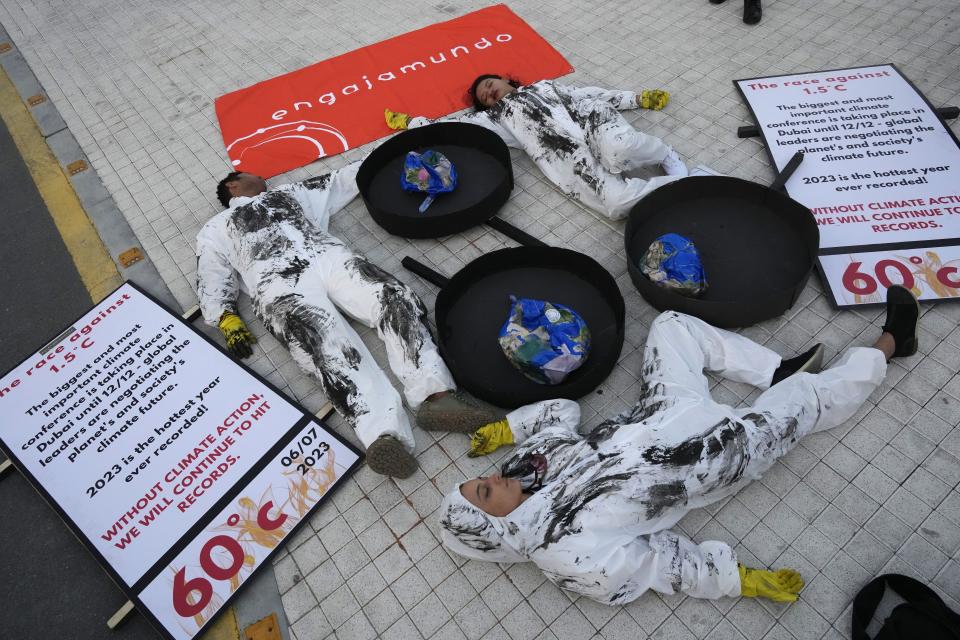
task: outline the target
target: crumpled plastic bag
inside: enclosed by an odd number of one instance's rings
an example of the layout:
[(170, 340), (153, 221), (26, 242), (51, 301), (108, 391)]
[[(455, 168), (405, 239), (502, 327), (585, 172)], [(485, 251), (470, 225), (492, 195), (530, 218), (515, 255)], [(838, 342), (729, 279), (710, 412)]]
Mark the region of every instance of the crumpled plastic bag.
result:
[(500, 330), (498, 340), (507, 358), (523, 375), (537, 383), (555, 385), (560, 383), (585, 362), (589, 354), (591, 343), (591, 333), (581, 316), (566, 306), (550, 302), (510, 296), (511, 305), (508, 318)]
[(651, 244), (640, 261), (640, 269), (649, 279), (660, 286), (670, 289), (679, 294), (690, 297), (698, 297), (707, 290), (708, 284), (699, 254), (693, 242), (685, 237), (675, 233), (670, 233), (659, 237)]
[(423, 192), (429, 194), (418, 209), (421, 213), (425, 212), (438, 194), (452, 191), (457, 186), (457, 174), (455, 168), (448, 158), (441, 153), (431, 150), (426, 150), (422, 153), (408, 152), (405, 158), (403, 172), (401, 176), (401, 185), (404, 190), (412, 192)]

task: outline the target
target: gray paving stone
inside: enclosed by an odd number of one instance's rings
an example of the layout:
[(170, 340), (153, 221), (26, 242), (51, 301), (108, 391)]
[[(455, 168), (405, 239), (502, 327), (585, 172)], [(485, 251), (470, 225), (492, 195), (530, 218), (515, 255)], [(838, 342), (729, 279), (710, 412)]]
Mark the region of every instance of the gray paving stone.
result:
[(366, 604), (388, 586), (373, 563), (368, 563), (346, 581), (358, 603), (362, 606)]
[(406, 639), (417, 640), (423, 638), (419, 630), (408, 616), (404, 615), (392, 625), (384, 632), (380, 636), (382, 640), (408, 640)]
[(810, 640), (822, 638), (830, 629), (830, 624), (816, 611), (802, 599), (791, 605), (779, 620), (797, 640)]
[(913, 566), (928, 580), (932, 580), (946, 564), (949, 558), (919, 535), (913, 534), (898, 552), (898, 556)]
[(330, 623), (335, 629), (339, 627), (351, 617), (360, 609), (360, 605), (347, 585), (340, 586), (329, 596), (320, 603), (320, 607)]
[(825, 564), (831, 559), (838, 550), (838, 546), (831, 541), (820, 531), (814, 527), (807, 527), (791, 545), (812, 564), (818, 568), (822, 569)]
[(462, 631), (465, 637), (471, 640), (477, 640), (482, 637), (493, 627), (497, 624), (497, 618), (490, 610), (481, 598), (476, 597), (454, 614), (454, 620)]
[(394, 544), (374, 560), (374, 562), (381, 574), (388, 583), (391, 583), (408, 570), (413, 564), (410, 559), (404, 551), (398, 544)]
[(319, 601), (323, 601), (328, 596), (341, 586), (345, 582), (331, 558), (323, 563), (319, 567), (306, 577), (306, 581), (315, 598)]
[(774, 622), (773, 617), (754, 599), (742, 598), (735, 604), (726, 617), (748, 640), (761, 639)]
[(282, 600), (288, 619), (294, 622), (312, 610), (316, 608), (317, 602), (308, 586), (306, 582), (301, 582), (290, 589), (282, 595)]
[(677, 609), (675, 613), (691, 633), (697, 638), (706, 638), (722, 619), (722, 615), (710, 601), (692, 598), (687, 598)]
[(871, 577), (869, 573), (841, 549), (821, 571), (851, 600), (859, 590)]
[(802, 599), (827, 621), (832, 623), (837, 620), (846, 607), (847, 599), (844, 593), (824, 574), (820, 574), (805, 586), (801, 595)]
[(683, 624), (677, 617), (671, 615), (666, 620), (654, 633), (650, 636), (651, 640), (693, 640), (695, 636)]
[(377, 632), (371, 625), (362, 611), (356, 613), (341, 626), (337, 629), (335, 633), (337, 640), (371, 640), (377, 637)]
[(466, 578), (462, 571), (455, 571), (443, 582), (438, 586), (437, 592), (443, 595), (442, 600), (443, 604), (452, 615), (464, 605), (473, 599), (477, 596), (477, 592)]
[[(300, 570), (300, 575), (308, 575), (329, 557), (329, 555), (318, 537), (314, 534), (298, 547), (291, 552), (292, 556)], [(309, 527), (305, 527), (304, 530), (310, 531)]]
[[(404, 614), (403, 608), (392, 592), (388, 589), (383, 591), (363, 607), (363, 611), (374, 628), (380, 633), (389, 628)], [(427, 611), (426, 605), (423, 609), (419, 610), (415, 608), (409, 612), (411, 618), (425, 636), (429, 635), (445, 621), (448, 616), (442, 619), (434, 618), (434, 622), (428, 625), (425, 618), (420, 615)], [(436, 597), (433, 593), (427, 598), (433, 598), (436, 602)], [(439, 613), (445, 613), (441, 606)], [(433, 615), (433, 611), (428, 612)]]
[(947, 594), (952, 597), (954, 601), (960, 602), (960, 562), (955, 559), (948, 562), (934, 580), (934, 584), (940, 588)]
[(522, 602), (501, 620), (501, 624), (513, 640), (531, 640), (539, 634), (544, 624), (531, 607), (526, 602)]
[(309, 640), (326, 638), (333, 630), (323, 613), (319, 608), (314, 608), (309, 613), (293, 623), (292, 628), (295, 633), (298, 640)]
[(871, 574), (877, 574), (879, 570), (892, 556), (894, 551), (866, 530), (861, 530), (844, 546), (844, 551), (855, 560)]
[(596, 632), (595, 628), (580, 611), (577, 607), (570, 607), (564, 611), (551, 627), (551, 630), (558, 640), (577, 640), (581, 638), (588, 638), (593, 637)]
[[(516, 607), (523, 597), (506, 573), (497, 578), (480, 593), (481, 597), (491, 611), (500, 619)], [(542, 618), (547, 618), (542, 609), (537, 607)]]

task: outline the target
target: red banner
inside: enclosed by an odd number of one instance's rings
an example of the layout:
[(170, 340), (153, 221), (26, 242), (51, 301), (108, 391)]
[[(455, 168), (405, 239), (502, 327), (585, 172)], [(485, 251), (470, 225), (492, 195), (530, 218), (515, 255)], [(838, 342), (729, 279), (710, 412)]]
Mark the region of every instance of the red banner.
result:
[(524, 84), (569, 73), (573, 68), (557, 51), (505, 5), (496, 5), (350, 52), (217, 98), (216, 110), (228, 154), (236, 170), (269, 177), (386, 136), (391, 133), (384, 120), (384, 109), (435, 118), (468, 106), (467, 89), (476, 76), (487, 72), (512, 77)]

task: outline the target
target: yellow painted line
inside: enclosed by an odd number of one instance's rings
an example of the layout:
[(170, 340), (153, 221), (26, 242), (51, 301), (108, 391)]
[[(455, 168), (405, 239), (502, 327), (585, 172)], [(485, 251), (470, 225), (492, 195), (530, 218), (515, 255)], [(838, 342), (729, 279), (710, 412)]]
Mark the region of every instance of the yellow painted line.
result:
[(77, 269), (81, 278), (93, 301), (98, 302), (124, 281), (121, 277), (59, 163), (47, 145), (32, 116), (27, 109), (5, 71), (0, 67), (0, 114), (19, 151)]

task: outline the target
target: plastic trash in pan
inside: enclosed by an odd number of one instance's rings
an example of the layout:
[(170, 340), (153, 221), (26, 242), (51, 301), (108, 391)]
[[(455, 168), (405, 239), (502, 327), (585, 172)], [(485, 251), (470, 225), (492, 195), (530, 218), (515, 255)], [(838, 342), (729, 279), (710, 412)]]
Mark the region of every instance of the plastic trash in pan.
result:
[(566, 306), (550, 302), (510, 296), (511, 305), (507, 319), (500, 331), (498, 340), (507, 358), (524, 375), (534, 381), (543, 384), (559, 384), (572, 372), (581, 366), (589, 355), (591, 339), (590, 330), (580, 315)]
[(662, 287), (671, 289), (679, 294), (691, 297), (698, 297), (707, 290), (708, 284), (699, 253), (691, 240), (676, 233), (668, 233), (657, 238), (650, 246), (640, 260), (640, 269), (650, 280)]
[(418, 208), (421, 213), (425, 212), (437, 195), (452, 191), (457, 185), (457, 176), (456, 169), (448, 158), (441, 153), (431, 150), (426, 150), (422, 153), (408, 152), (405, 158), (403, 173), (401, 177), (401, 186), (406, 191), (427, 193), (427, 197)]

